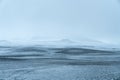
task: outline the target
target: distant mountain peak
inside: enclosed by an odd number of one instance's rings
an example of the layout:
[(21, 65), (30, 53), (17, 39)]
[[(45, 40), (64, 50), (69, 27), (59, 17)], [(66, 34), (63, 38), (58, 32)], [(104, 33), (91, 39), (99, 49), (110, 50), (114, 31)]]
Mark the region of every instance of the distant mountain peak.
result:
[(70, 43), (74, 43), (72, 40), (68, 39), (61, 39), (60, 42)]

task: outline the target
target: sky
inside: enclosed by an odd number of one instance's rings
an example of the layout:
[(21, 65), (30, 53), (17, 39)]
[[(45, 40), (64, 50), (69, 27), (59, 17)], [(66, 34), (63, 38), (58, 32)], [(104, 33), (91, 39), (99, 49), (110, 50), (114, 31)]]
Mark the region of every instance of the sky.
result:
[(113, 44), (120, 44), (120, 36), (119, 38), (120, 32), (120, 1), (118, 0), (0, 0), (0, 40), (23, 40), (38, 39), (42, 40), (61, 39), (66, 39), (79, 40), (83, 38), (88, 39), (100, 41)]

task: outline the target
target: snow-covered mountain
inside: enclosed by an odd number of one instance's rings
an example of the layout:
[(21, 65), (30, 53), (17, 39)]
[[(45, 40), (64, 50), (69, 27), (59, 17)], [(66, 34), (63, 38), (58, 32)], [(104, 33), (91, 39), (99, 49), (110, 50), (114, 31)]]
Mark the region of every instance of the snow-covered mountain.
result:
[(36, 46), (51, 47), (79, 47), (77, 48), (82, 47), (87, 48), (102, 49), (119, 49), (119, 45), (115, 45), (109, 44), (103, 42), (92, 40), (88, 40), (82, 39), (78, 41), (76, 41), (68, 39), (62, 39), (60, 40), (53, 40), (47, 41), (43, 40), (45, 41), (37, 40), (31, 40), (25, 41), (21, 40), (11, 41), (4, 40), (0, 40), (0, 46)]
[(5, 40), (0, 40), (0, 46), (10, 46), (14, 44), (9, 41)]

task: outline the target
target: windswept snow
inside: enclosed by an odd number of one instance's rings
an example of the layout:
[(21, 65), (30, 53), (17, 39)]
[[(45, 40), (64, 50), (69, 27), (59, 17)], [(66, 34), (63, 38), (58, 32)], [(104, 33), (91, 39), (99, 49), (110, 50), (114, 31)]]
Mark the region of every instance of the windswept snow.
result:
[[(36, 45), (30, 44), (31, 45), (23, 44), (25, 45), (20, 44), (18, 45), (16, 44), (11, 46), (5, 45), (1, 45), (0, 48), (0, 80), (119, 80), (120, 78), (120, 52), (119, 50), (115, 50), (111, 48), (107, 49), (104, 49), (93, 46), (84, 46), (72, 45), (70, 44), (75, 44), (78, 42), (74, 42), (69, 40), (63, 40), (61, 41), (51, 42), (49, 43), (54, 43), (56, 44), (54, 45), (39, 45), (41, 44)], [(55, 43), (59, 42), (58, 44)]]

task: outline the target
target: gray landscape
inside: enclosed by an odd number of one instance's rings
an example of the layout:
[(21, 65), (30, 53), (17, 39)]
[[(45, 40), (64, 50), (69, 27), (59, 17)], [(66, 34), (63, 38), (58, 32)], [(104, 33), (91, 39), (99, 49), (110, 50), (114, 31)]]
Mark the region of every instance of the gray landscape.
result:
[(0, 80), (120, 80), (120, 0), (0, 0)]
[(103, 49), (99, 49), (84, 47), (52, 47), (54, 46), (50, 47), (41, 46), (35, 45), (37, 46), (0, 46), (0, 80), (120, 80), (120, 51), (118, 50), (112, 49), (112, 48), (108, 50)]

